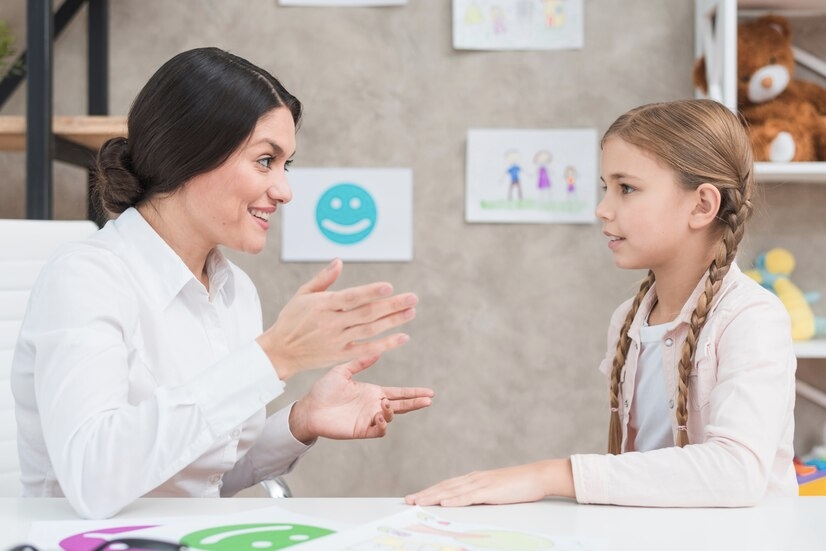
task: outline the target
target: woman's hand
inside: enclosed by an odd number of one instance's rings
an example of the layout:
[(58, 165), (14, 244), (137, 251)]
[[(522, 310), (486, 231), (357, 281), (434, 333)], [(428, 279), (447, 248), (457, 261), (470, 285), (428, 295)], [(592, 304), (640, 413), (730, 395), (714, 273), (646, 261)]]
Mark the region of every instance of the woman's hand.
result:
[(475, 504), (505, 504), (537, 501), (547, 496), (557, 496), (574, 497), (573, 477), (570, 459), (551, 460), (494, 470), (475, 472), (466, 475), (445, 480), (417, 493), (404, 497), (407, 504), (423, 506), (436, 505), (447, 506), (463, 506)]
[(387, 425), (393, 418), (394, 414), (410, 412), (429, 406), (434, 392), (429, 388), (386, 387), (355, 381), (352, 376), (376, 363), (378, 355), (351, 361), (333, 368), (313, 384), (309, 393), (294, 404), (290, 414), (290, 429), (297, 440), (307, 443), (318, 437), (337, 439), (355, 439), (381, 437), (386, 433)]
[(406, 323), (415, 317), (416, 294), (408, 293), (392, 296), (393, 288), (389, 283), (379, 282), (337, 291), (327, 291), (341, 273), (343, 266), (341, 260), (336, 259), (298, 290), (296, 294), (282, 309), (275, 324), (261, 335), (257, 340), (273, 364), (280, 378), (284, 380), (301, 371), (334, 365), (356, 358), (376, 355), (404, 344), (409, 340), (407, 335), (400, 333), (373, 339), (378, 335)]

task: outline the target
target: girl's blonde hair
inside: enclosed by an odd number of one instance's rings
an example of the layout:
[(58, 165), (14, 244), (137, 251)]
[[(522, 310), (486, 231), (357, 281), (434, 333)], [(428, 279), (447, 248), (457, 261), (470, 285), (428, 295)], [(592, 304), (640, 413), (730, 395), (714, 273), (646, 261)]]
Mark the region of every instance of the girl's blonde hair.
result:
[[(616, 137), (656, 156), (658, 160), (672, 169), (679, 185), (690, 190), (708, 182), (720, 191), (721, 203), (716, 218), (721, 237), (713, 259), (709, 266), (704, 289), (691, 316), (689, 331), (682, 348), (678, 371), (678, 392), (676, 419), (678, 428), (676, 444), (681, 447), (688, 444), (687, 421), (688, 384), (698, 337), (708, 315), (713, 300), (734, 259), (736, 251), (744, 233), (745, 223), (752, 213), (753, 159), (746, 130), (738, 117), (723, 105), (711, 100), (683, 100), (641, 106), (619, 117), (606, 132), (602, 139), (602, 146), (609, 137)], [(620, 454), (622, 434), (619, 410), (619, 387), (630, 344), (628, 330), (646, 293), (654, 283), (654, 275), (650, 270), (632, 303), (621, 330), (611, 371), (610, 400), (611, 410), (608, 445), (608, 453)]]

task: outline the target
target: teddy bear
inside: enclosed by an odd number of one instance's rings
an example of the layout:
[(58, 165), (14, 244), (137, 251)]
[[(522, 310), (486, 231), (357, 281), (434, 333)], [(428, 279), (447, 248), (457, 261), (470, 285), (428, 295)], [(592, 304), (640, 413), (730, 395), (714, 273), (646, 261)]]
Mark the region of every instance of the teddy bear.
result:
[(808, 340), (816, 336), (823, 336), (826, 332), (826, 319), (815, 315), (810, 305), (820, 299), (820, 293), (804, 293), (791, 281), (790, 277), (795, 265), (794, 255), (788, 250), (779, 246), (757, 256), (753, 269), (744, 272), (764, 287), (776, 294), (786, 308), (791, 320), (791, 331), (793, 340), (797, 341)]
[[(738, 24), (737, 38), (737, 106), (748, 128), (756, 161), (786, 162), (791, 161), (826, 161), (826, 88), (815, 83), (793, 78), (795, 65), (791, 39), (791, 25), (785, 17), (770, 14)], [(705, 60), (701, 58), (694, 64), (693, 83), (703, 92), (707, 92)]]

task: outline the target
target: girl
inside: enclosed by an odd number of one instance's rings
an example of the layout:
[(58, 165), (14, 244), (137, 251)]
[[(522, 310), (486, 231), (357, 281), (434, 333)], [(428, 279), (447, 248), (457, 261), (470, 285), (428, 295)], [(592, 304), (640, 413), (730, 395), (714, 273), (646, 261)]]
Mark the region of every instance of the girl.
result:
[(752, 156), (746, 132), (736, 116), (720, 104), (706, 99), (645, 105), (619, 117), (602, 138), (601, 176), (606, 194), (596, 209), (615, 262), (620, 268), (650, 270), (635, 297), (618, 307), (609, 325), (608, 352), (600, 367), (610, 380), (608, 455), (586, 454), (462, 476), (444, 481), (405, 499), (408, 503), (422, 505), (496, 504), (539, 500), (547, 496), (575, 497), (578, 502), (647, 506), (740, 506), (756, 504), (764, 496), (797, 496), (792, 447), (795, 361), (787, 313), (778, 299), (741, 272), (733, 260), (752, 209)]
[[(140, 496), (186, 496), (219, 497), (288, 471), (318, 436), (340, 439), (381, 437), (393, 415), (428, 406), (433, 392), (423, 388), (385, 388), (353, 381), (352, 375), (372, 365), (381, 353), (407, 342), (406, 334), (380, 335), (413, 319), (417, 299), (411, 292), (393, 296), (390, 284), (379, 282), (335, 292), (328, 290), (343, 270), (337, 259), (302, 287), (284, 307), (274, 325), (263, 332), (259, 297), (249, 277), (223, 255), (218, 246), (255, 254), (264, 248), (272, 214), (292, 198), (285, 174), (293, 154), (302, 105), (271, 74), (241, 58), (215, 48), (201, 48), (176, 55), (156, 72), (135, 99), (128, 117), (129, 138), (110, 139), (100, 150), (98, 191), (105, 207), (118, 216), (89, 239), (63, 248), (45, 266), (33, 290), (13, 359), (11, 382), (16, 404), (24, 496), (65, 496), (84, 517), (109, 517)], [(303, 398), (266, 418), (265, 405), (283, 393), (284, 382), (299, 372), (345, 362), (326, 373)]]

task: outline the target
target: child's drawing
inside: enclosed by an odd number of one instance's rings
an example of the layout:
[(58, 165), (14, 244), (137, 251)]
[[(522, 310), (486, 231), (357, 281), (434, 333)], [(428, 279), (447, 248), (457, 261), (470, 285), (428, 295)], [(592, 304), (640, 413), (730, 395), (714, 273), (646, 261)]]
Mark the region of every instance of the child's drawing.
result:
[(584, 26), (583, 21), (583, 0), (453, 0), (453, 44), (455, 49), (489, 49), (493, 50), (532, 49), (581, 49), (583, 45)]
[(279, 0), (279, 4), (283, 6), (308, 6), (331, 7), (346, 7), (375, 6), (380, 6), (403, 5), (407, 3), (407, 0)]
[(509, 183), (508, 188), (508, 200), (511, 201), (515, 191), (519, 200), (523, 199), (521, 183), (521, 173), (523, 170), (519, 163), (519, 152), (516, 150), (511, 150), (505, 153), (506, 167), (505, 172), (507, 175)]
[(537, 151), (534, 157), (534, 163), (537, 168), (537, 187), (541, 198), (549, 199), (551, 188), (551, 178), (549, 174), (549, 165), (552, 159), (550, 151), (544, 150)]
[(300, 547), (309, 551), (336, 549), (348, 551), (539, 551), (543, 550), (566, 551), (583, 551), (603, 549), (602, 541), (589, 541), (567, 537), (555, 537), (543, 534), (525, 532), (484, 525), (473, 525), (451, 522), (435, 516), (419, 508), (411, 508), (395, 515), (327, 537), (322, 541), (304, 544)]
[(466, 179), (466, 218), (468, 222), (579, 223), (593, 223), (595, 219), (597, 180), (597, 137), (595, 129), (543, 130), (515, 130), (476, 129), (468, 131)]

